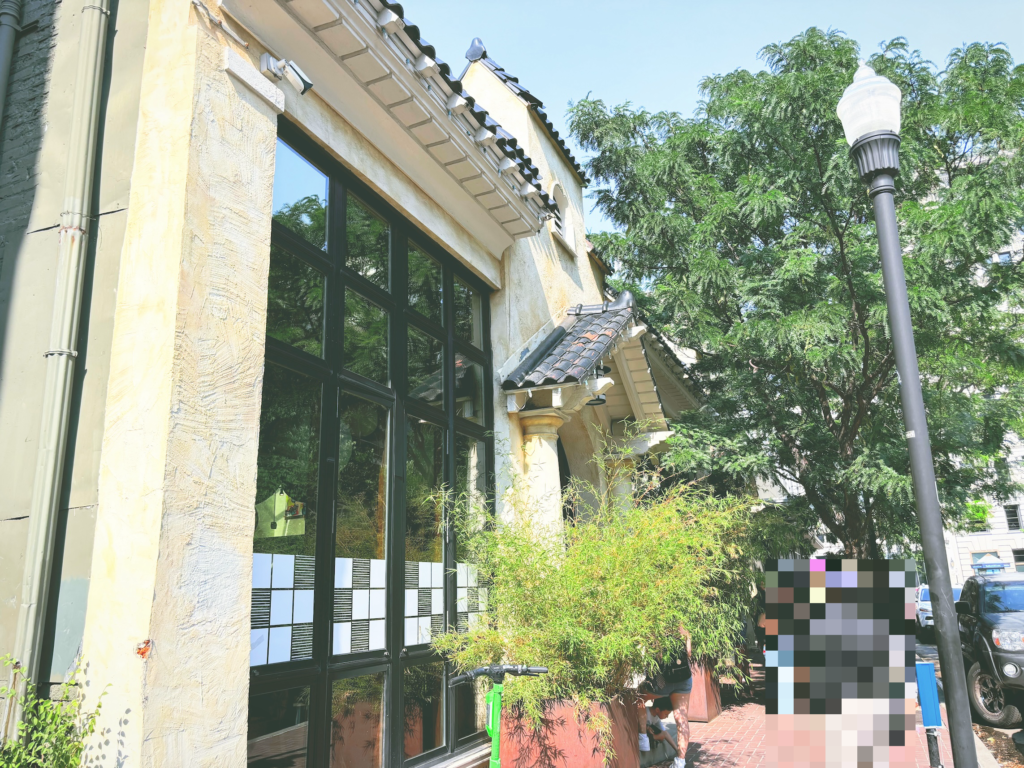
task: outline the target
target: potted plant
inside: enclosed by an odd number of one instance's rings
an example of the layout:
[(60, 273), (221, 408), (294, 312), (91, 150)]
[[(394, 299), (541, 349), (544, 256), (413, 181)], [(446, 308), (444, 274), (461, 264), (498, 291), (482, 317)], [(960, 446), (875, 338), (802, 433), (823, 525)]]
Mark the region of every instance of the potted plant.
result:
[[(800, 534), (785, 524), (776, 510), (759, 508), (757, 499), (717, 498), (688, 486), (665, 487), (659, 478), (634, 477), (634, 497), (627, 503), (591, 489), (572, 489), (580, 514), (561, 531), (538, 531), (526, 505), (512, 503), (510, 512), (493, 524), (482, 524), (483, 514), (460, 503), (454, 519), (461, 562), (474, 564), (487, 610), (475, 625), (437, 637), (435, 647), (461, 671), (493, 663), (544, 665), (550, 671), (541, 677), (509, 679), (505, 690), (506, 716), (502, 728), (502, 764), (547, 766), (638, 765), (638, 724), (635, 685), (682, 642), (677, 629), (683, 624), (691, 633), (693, 657), (717, 675), (736, 648), (736, 639), (750, 610), (754, 570), (767, 540), (793, 539), (780, 545), (798, 550)], [(582, 507), (581, 499), (599, 500)]]

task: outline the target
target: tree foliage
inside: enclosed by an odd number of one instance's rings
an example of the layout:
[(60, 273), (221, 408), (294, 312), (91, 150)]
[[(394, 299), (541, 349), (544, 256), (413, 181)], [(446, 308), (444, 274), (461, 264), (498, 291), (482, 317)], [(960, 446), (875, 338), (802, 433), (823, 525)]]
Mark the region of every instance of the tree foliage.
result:
[[(700, 355), (689, 374), (703, 392), (705, 406), (682, 417), (671, 458), (678, 468), (722, 488), (751, 487), (759, 480), (798, 489), (791, 503), (815, 514), (853, 556), (874, 556), (876, 540), (904, 550), (919, 537), (871, 204), (849, 154), (835, 107), (858, 66), (858, 44), (841, 33), (812, 28), (788, 41), (761, 50), (766, 70), (710, 76), (701, 82), (703, 100), (693, 119), (585, 99), (570, 108), (571, 132), (592, 155), (587, 168), (600, 185), (595, 201), (620, 231), (590, 236), (638, 292), (645, 312)], [(1024, 222), (1024, 72), (1001, 45), (975, 43), (952, 51), (942, 72), (897, 37), (867, 62), (899, 86), (903, 95), (901, 165), (895, 193), (942, 510), (949, 525), (961, 526), (971, 501), (987, 495), (1000, 500), (1016, 490), (1007, 465), (1007, 438), (1022, 416), (1021, 306), (1024, 271), (1019, 250), (1007, 264), (992, 258), (1009, 247)]]

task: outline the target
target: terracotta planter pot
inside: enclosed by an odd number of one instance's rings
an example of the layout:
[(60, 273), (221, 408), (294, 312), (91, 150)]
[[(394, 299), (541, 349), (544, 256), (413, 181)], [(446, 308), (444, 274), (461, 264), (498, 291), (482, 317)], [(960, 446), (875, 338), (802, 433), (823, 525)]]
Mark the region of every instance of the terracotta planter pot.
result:
[[(588, 725), (577, 721), (572, 703), (565, 701), (555, 701), (546, 706), (540, 730), (535, 730), (530, 722), (516, 717), (509, 711), (502, 711), (501, 760), (503, 768), (605, 768), (604, 751), (600, 749), (598, 736)], [(592, 705), (591, 713), (602, 712), (610, 718), (612, 729), (612, 746), (615, 756), (606, 764), (612, 768), (639, 768), (639, 716), (636, 705), (617, 700), (607, 704)]]
[(722, 711), (720, 683), (717, 676), (710, 675), (704, 667), (695, 664), (691, 666), (693, 677), (693, 686), (690, 697), (688, 712), (688, 719), (693, 722), (709, 723), (720, 715)]

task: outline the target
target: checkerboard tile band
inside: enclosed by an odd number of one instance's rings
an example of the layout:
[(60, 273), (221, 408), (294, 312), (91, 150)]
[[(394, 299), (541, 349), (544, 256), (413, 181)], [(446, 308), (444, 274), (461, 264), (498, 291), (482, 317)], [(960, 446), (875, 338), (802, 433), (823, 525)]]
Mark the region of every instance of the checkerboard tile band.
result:
[(458, 632), (466, 632), (477, 625), (486, 611), (487, 607), (487, 588), (480, 585), (477, 569), (474, 565), (459, 563), (456, 567), (456, 628)]
[(250, 666), (256, 666), (312, 658), (313, 589), (314, 557), (306, 556), (253, 553), (251, 637), (250, 642)]
[(432, 637), (444, 632), (444, 573), (442, 563), (406, 561), (405, 567), (404, 636), (406, 645), (412, 645), (429, 643)]
[(386, 560), (351, 558), (335, 558), (335, 573), (332, 627), (332, 654), (341, 655), (385, 648), (386, 586)]

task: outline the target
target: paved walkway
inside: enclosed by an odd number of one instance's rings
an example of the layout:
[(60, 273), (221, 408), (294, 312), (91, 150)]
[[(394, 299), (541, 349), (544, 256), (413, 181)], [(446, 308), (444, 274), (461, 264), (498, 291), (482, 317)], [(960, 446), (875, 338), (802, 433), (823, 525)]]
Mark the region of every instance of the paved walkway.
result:
[[(763, 667), (754, 664), (753, 669), (755, 700), (747, 702), (726, 702), (722, 714), (710, 723), (691, 723), (691, 738), (687, 756), (687, 768), (702, 766), (721, 768), (753, 768), (767, 765), (765, 755), (765, 739), (764, 678)], [(926, 735), (921, 724), (920, 710), (918, 710), (915, 740), (915, 761), (917, 768), (929, 768)], [(939, 731), (940, 752), (943, 764), (948, 768), (953, 767), (947, 728)], [(981, 765), (993, 765), (983, 758), (990, 756), (985, 749), (986, 755), (979, 755)], [(945, 703), (941, 706), (944, 723), (946, 720)], [(726, 693), (724, 698), (729, 699), (732, 694)]]

